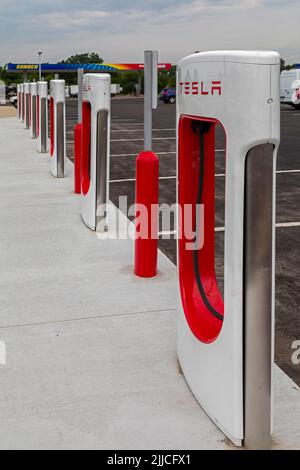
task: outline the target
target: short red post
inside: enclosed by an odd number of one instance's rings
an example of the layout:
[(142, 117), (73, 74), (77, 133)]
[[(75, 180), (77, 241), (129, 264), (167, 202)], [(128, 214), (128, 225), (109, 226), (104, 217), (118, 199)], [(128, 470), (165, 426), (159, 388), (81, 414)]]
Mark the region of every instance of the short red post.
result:
[(157, 155), (151, 151), (144, 151), (139, 154), (136, 160), (136, 229), (135, 252), (135, 275), (142, 277), (155, 277), (157, 273), (158, 239), (158, 229), (159, 225), (158, 216), (159, 175), (159, 160)]
[(50, 156), (52, 157), (54, 153), (54, 113), (54, 102), (53, 97), (50, 97)]
[(79, 123), (75, 126), (74, 131), (74, 191), (77, 195), (81, 193), (81, 155), (82, 133), (82, 125), (83, 124)]

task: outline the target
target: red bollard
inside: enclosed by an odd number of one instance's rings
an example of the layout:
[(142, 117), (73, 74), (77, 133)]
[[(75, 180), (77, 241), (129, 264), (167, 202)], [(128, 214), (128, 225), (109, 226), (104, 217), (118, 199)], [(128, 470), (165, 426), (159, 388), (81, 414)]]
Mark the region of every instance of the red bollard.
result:
[(54, 153), (54, 125), (55, 127), (54, 120), (54, 102), (53, 97), (50, 97), (50, 156), (52, 157)]
[(39, 93), (36, 98), (37, 101), (36, 102), (37, 115), (36, 118), (36, 133), (37, 133), (36, 135), (38, 139), (39, 136), (39, 123), (40, 125), (39, 121), (40, 105), (40, 100)]
[(81, 156), (82, 134), (82, 125), (83, 124), (79, 123), (75, 126), (74, 131), (74, 192), (77, 194), (81, 194)]
[(157, 273), (158, 237), (158, 228), (159, 224), (158, 217), (159, 172), (159, 160), (157, 155), (150, 151), (144, 151), (139, 154), (136, 160), (136, 228), (135, 255), (135, 275), (142, 277), (155, 277)]

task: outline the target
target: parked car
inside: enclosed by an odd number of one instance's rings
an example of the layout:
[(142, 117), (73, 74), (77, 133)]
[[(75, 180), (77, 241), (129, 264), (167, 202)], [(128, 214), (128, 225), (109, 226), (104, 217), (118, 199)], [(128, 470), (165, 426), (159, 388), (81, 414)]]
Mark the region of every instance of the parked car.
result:
[(174, 87), (165, 87), (161, 92), (159, 98), (162, 101), (167, 104), (170, 103), (172, 104), (176, 102), (176, 88)]
[(71, 85), (70, 88), (70, 96), (73, 97), (77, 97), (78, 95), (78, 85)]
[(280, 97), (281, 103), (289, 104), (295, 108), (300, 110), (300, 69), (293, 69), (289, 70), (281, 71), (280, 82)]
[(116, 95), (121, 93), (122, 89), (123, 88), (119, 85), (121, 84), (111, 84), (111, 95), (112, 97), (116, 96)]
[(13, 104), (14, 107), (17, 108), (17, 99), (18, 101), (17, 95), (13, 95), (15, 96), (11, 96), (9, 100), (11, 104)]

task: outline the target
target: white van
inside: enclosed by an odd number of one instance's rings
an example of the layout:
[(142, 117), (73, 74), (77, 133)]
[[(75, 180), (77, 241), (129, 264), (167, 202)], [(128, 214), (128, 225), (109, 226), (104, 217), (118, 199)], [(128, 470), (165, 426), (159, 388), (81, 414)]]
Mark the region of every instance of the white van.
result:
[(290, 70), (285, 70), (281, 72), (280, 81), (280, 99), (281, 103), (285, 103), (291, 105), (297, 109), (300, 109), (300, 69), (292, 69)]
[(70, 96), (73, 97), (77, 97), (78, 95), (78, 85), (71, 85), (70, 88)]

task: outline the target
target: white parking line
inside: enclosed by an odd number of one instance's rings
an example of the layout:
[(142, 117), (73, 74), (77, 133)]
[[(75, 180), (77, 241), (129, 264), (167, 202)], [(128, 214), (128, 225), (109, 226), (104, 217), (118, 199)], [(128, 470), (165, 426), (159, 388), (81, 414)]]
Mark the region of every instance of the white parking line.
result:
[[(296, 227), (300, 226), (300, 222), (288, 222), (284, 223), (276, 223), (275, 226), (277, 228)], [(223, 232), (225, 231), (225, 227), (215, 227), (215, 232)]]
[[(114, 157), (131, 156), (136, 156), (139, 154), (137, 153), (130, 153), (128, 154), (116, 154), (110, 155), (110, 157)], [(157, 155), (175, 154), (176, 154), (176, 151), (168, 151), (166, 152), (156, 152)]]
[[(276, 173), (279, 174), (295, 174), (300, 173), (300, 170), (277, 170)], [(216, 177), (224, 177), (226, 176), (225, 173), (218, 173), (220, 174), (215, 174)]]
[[(136, 138), (132, 139), (114, 139), (110, 141), (112, 142), (123, 142), (140, 141), (144, 141), (144, 138)], [(155, 137), (151, 139), (154, 140), (176, 140), (176, 137)]]
[[(111, 132), (139, 132), (143, 131), (143, 129), (111, 129)], [(174, 131), (175, 133), (175, 129), (167, 128), (164, 128), (160, 129), (151, 129), (156, 132), (161, 131)]]
[(112, 127), (114, 124), (118, 125), (127, 124), (125, 125), (131, 126), (135, 126), (133, 125), (140, 126), (144, 127), (144, 124), (143, 123), (135, 122), (121, 123), (121, 122), (118, 124), (116, 121), (112, 120), (111, 123)]
[(176, 235), (177, 233), (177, 231), (175, 230), (171, 231), (162, 231), (157, 234), (160, 236), (167, 236)]
[[(126, 154), (114, 154), (110, 155), (110, 157), (114, 157), (131, 156), (137, 156), (137, 153), (130, 153)], [(176, 151), (167, 151), (165, 152), (154, 152), (158, 155), (176, 154)], [(216, 149), (215, 152), (225, 152), (225, 149)]]
[(280, 174), (293, 173), (300, 173), (300, 170), (277, 170), (276, 173)]
[[(285, 223), (277, 223), (275, 224), (276, 228), (283, 228), (296, 227), (300, 226), (300, 222), (289, 222)], [(171, 231), (165, 231), (159, 232), (159, 236), (169, 236), (176, 235), (177, 233), (176, 229)], [(215, 232), (223, 232), (225, 231), (225, 227), (215, 227)]]
[(117, 123), (122, 124), (127, 124), (125, 123), (131, 124), (135, 124), (135, 119), (131, 118), (123, 118), (125, 119), (121, 118), (123, 119), (117, 119), (113, 121), (114, 123), (119, 124)]
[(277, 223), (276, 226), (277, 228), (292, 227), (296, 227), (300, 226), (300, 222), (289, 222), (285, 223)]
[[(112, 180), (110, 180), (110, 183), (119, 183), (128, 182), (132, 182), (136, 181), (136, 178), (127, 178), (129, 179)], [(159, 177), (159, 180), (163, 180), (176, 179), (176, 176), (162, 176), (164, 177)]]

